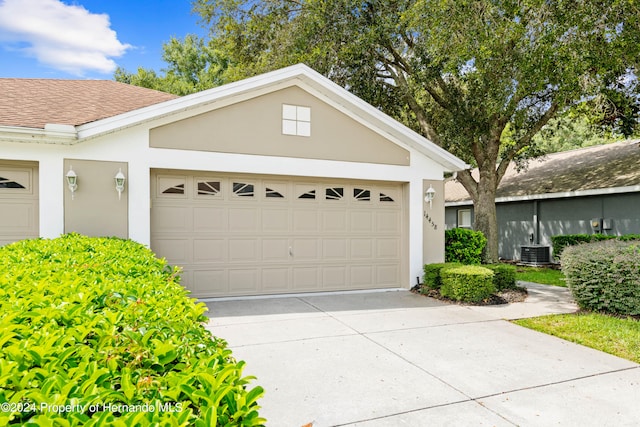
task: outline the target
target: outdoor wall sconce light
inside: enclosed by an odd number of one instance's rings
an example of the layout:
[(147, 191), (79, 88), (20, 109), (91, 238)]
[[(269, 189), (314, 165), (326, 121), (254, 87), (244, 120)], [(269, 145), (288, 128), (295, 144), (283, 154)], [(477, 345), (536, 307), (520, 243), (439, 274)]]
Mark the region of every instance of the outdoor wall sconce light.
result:
[(425, 199), (424, 197), (425, 202), (429, 203), (430, 208), (432, 208), (432, 202), (435, 196), (436, 192), (430, 184), (430, 187), (426, 190), (425, 195)]
[(126, 179), (125, 175), (122, 173), (121, 168), (120, 168), (118, 173), (117, 173), (114, 178), (116, 191), (118, 192), (118, 197), (120, 201), (121, 199), (121, 195), (124, 190)]
[(74, 200), (74, 196), (75, 192), (77, 189), (77, 176), (76, 172), (72, 169), (71, 165), (70, 168), (66, 175), (66, 179), (68, 186), (69, 189), (71, 193), (72, 200)]

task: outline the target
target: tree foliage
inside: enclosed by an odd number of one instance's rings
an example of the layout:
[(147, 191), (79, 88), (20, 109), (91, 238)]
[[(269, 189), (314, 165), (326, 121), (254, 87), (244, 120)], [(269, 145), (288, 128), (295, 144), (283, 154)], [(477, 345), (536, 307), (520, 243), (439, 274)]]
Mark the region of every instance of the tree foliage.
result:
[(639, 6), (634, 0), (595, 1), (591, 0), (556, 1), (540, 0), (387, 0), (362, 2), (350, 0), (269, 0), (260, 2), (239, 0), (198, 0), (193, 5), (211, 31), (213, 46), (229, 55), (231, 65), (224, 73), (224, 79), (233, 80), (300, 62), (306, 63), (372, 104), (417, 130), (432, 141), (480, 169), (480, 178), (476, 181), (468, 171), (459, 172), (458, 179), (473, 198), (477, 228), (489, 238), (485, 261), (497, 259), (497, 230), (494, 199), (496, 189), (510, 161), (540, 155), (542, 151), (534, 138), (549, 121), (568, 108), (582, 103), (589, 107), (616, 105), (617, 116), (602, 114), (603, 121), (612, 120), (626, 133), (637, 120), (637, 99), (633, 86), (639, 51)]
[(182, 40), (173, 37), (163, 45), (163, 60), (169, 65), (163, 76), (155, 71), (140, 67), (135, 74), (120, 68), (116, 70), (114, 77), (117, 81), (166, 92), (178, 95), (184, 95), (201, 91), (222, 84), (222, 74), (226, 70), (228, 63), (225, 56), (218, 51), (211, 48), (208, 42), (194, 35), (188, 35)]
[(636, 0), (385, 0), (374, 1), (330, 0), (194, 0), (194, 8), (210, 31), (211, 39), (206, 42), (192, 37), (165, 45), (165, 59), (170, 65), (165, 77), (141, 68), (135, 76), (119, 70), (119, 80), (183, 94), (301, 62), (310, 66), (481, 170), (477, 181), (468, 171), (458, 172), (458, 179), (472, 196), (475, 208), (475, 227), (488, 237), (485, 262), (497, 260), (497, 228), (494, 195), (509, 163), (543, 154), (545, 148), (535, 136), (553, 119), (571, 109), (582, 108), (591, 125), (610, 126), (626, 135), (636, 130), (639, 107), (636, 73), (640, 54), (640, 8)]

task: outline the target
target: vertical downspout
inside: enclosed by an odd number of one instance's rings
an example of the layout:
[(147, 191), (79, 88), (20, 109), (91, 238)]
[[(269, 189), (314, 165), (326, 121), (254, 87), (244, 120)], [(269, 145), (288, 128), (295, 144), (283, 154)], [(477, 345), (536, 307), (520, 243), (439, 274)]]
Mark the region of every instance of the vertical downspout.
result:
[(539, 211), (538, 201), (534, 199), (533, 204), (533, 215), (534, 235), (534, 239), (533, 244), (536, 245), (540, 244), (539, 231), (539, 219), (538, 215)]

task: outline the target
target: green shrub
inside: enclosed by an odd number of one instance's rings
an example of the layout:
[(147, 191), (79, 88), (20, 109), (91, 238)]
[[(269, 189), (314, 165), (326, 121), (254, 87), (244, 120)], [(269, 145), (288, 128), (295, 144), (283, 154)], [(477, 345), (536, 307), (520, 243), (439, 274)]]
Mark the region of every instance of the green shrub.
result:
[(455, 228), (445, 231), (445, 259), (446, 263), (455, 262), (463, 264), (480, 264), (482, 260), (482, 252), (488, 241), (481, 232), (462, 228)]
[(493, 271), (494, 275), (494, 279), (493, 280), (496, 291), (501, 291), (505, 289), (512, 289), (516, 288), (516, 276), (517, 270), (515, 266), (506, 264), (487, 264), (482, 266)]
[(441, 270), (442, 285), (440, 291), (442, 296), (460, 301), (469, 302), (479, 302), (487, 298), (495, 292), (495, 287), (493, 282), (494, 272), (488, 269), (480, 266), (460, 266)]
[(424, 288), (434, 290), (440, 289), (442, 283), (441, 280), (441, 269), (459, 266), (462, 264), (456, 263), (437, 263), (435, 264), (426, 264), (424, 267), (424, 273), (423, 280)]
[(634, 234), (620, 236), (616, 236), (600, 234), (574, 234), (572, 235), (562, 235), (552, 236), (551, 238), (554, 256), (557, 259), (561, 258), (561, 254), (567, 246), (572, 246), (584, 243), (590, 243), (599, 241), (616, 239), (621, 241), (640, 240), (640, 235)]
[[(189, 298), (185, 289), (178, 284), (178, 273), (140, 244), (122, 239), (90, 238), (73, 234), (50, 240), (28, 240), (0, 247), (0, 349), (0, 402), (13, 410), (0, 412), (0, 425), (154, 425), (171, 426), (262, 425), (266, 421), (258, 416), (257, 400), (264, 393), (260, 386), (249, 388), (250, 377), (242, 377), (244, 362), (235, 361), (225, 341), (212, 336), (205, 326), (204, 305)], [(74, 405), (63, 413), (55, 405)]]
[(640, 242), (626, 242), (614, 240), (567, 247), (564, 251), (562, 257), (562, 270), (566, 277), (567, 284), (579, 307), (586, 310), (605, 312), (624, 315), (640, 315)]

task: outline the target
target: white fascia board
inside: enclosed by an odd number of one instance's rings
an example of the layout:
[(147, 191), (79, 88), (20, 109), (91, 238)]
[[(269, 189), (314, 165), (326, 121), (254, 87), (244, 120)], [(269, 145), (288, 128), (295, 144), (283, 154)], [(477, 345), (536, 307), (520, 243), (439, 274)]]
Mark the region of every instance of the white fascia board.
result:
[[(565, 192), (550, 193), (520, 196), (500, 197), (495, 199), (495, 203), (503, 203), (529, 201), (566, 198), (581, 197), (607, 195), (640, 192), (640, 185), (630, 186), (606, 188), (598, 189), (580, 190)], [(445, 207), (464, 206), (473, 204), (472, 200), (464, 200), (466, 201), (449, 202), (445, 203)]]
[(70, 125), (52, 125), (46, 124), (45, 129), (37, 128), (20, 127), (12, 126), (0, 126), (0, 141), (10, 142), (33, 143), (55, 144), (70, 145), (78, 141), (78, 135), (75, 127)]
[(364, 119), (364, 123), (369, 127), (373, 125), (399, 141), (442, 164), (447, 172), (453, 172), (467, 169), (471, 167), (460, 159), (394, 119), (325, 77), (308, 67), (304, 66), (306, 72), (300, 75), (300, 79), (306, 82), (309, 86), (314, 87), (327, 97), (340, 104), (347, 104), (345, 108)]
[(401, 142), (443, 165), (444, 169), (451, 172), (470, 168), (460, 159), (393, 119), (304, 64), (292, 66), (168, 101), (84, 125), (78, 128), (79, 139), (83, 140), (155, 119), (216, 103), (229, 104), (257, 96), (274, 90), (280, 86), (284, 87), (293, 85), (296, 80), (304, 83), (338, 104), (343, 105), (347, 111), (364, 119), (364, 124), (370, 127), (374, 126)]
[(212, 104), (220, 104), (224, 106), (232, 104), (270, 92), (284, 81), (298, 75), (297, 66), (294, 66), (242, 80), (146, 107), (79, 126), (78, 131), (79, 139), (83, 140), (114, 132), (118, 130), (165, 117), (181, 112), (192, 110)]
[(462, 201), (450, 202), (445, 202), (445, 207), (449, 207), (466, 206), (472, 206), (473, 204), (474, 203), (470, 200), (466, 200)]

